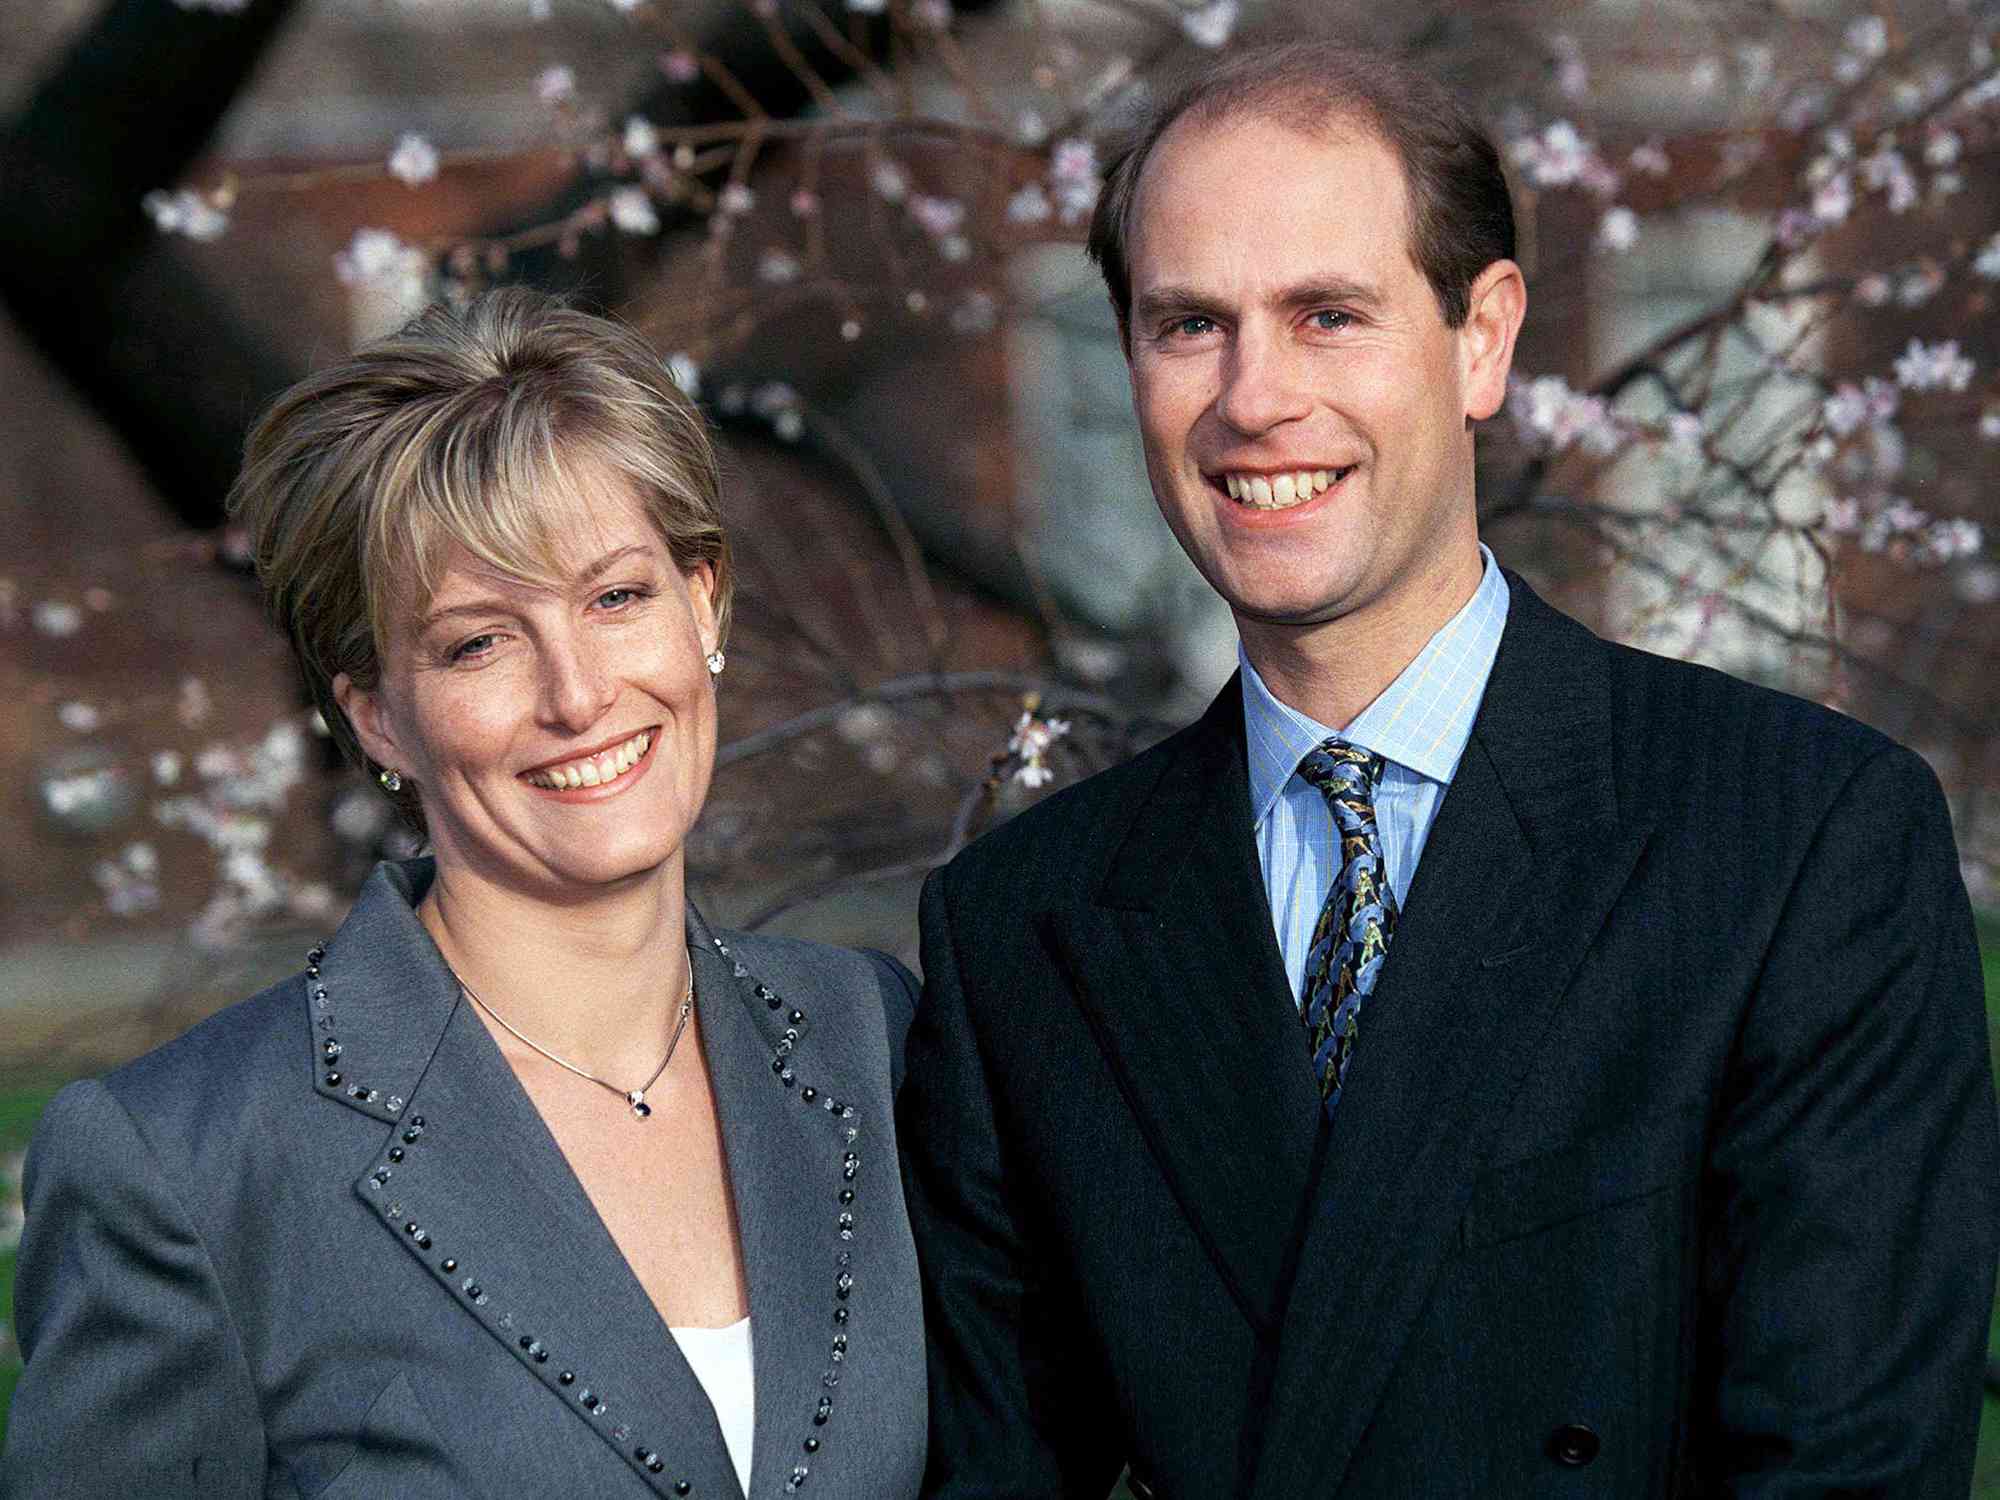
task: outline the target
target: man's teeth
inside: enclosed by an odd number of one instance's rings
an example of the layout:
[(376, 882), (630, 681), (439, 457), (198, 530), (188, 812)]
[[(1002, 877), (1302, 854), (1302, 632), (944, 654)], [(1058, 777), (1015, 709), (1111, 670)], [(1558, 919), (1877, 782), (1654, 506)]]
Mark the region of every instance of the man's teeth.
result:
[(646, 753), (651, 741), (651, 732), (642, 732), (617, 747), (573, 762), (529, 774), (526, 778), (531, 784), (544, 788), (561, 790), (601, 785), (628, 771)]
[(1259, 509), (1284, 509), (1320, 494), (1348, 473), (1351, 469), (1321, 469), (1274, 475), (1228, 473), (1223, 477), (1229, 497)]

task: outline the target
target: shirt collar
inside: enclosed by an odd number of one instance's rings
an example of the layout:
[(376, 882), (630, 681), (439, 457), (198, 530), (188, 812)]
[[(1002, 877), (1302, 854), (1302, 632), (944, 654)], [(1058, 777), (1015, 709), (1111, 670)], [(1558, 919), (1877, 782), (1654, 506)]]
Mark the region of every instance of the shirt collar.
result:
[[(1509, 607), (1509, 588), (1491, 552), (1481, 543), (1482, 578), (1470, 600), (1440, 628), (1399, 675), (1339, 736), (1440, 785), (1450, 783), (1466, 744), (1498, 647)], [(1261, 826), (1303, 756), (1335, 732), (1273, 696), (1238, 643), (1253, 823)]]

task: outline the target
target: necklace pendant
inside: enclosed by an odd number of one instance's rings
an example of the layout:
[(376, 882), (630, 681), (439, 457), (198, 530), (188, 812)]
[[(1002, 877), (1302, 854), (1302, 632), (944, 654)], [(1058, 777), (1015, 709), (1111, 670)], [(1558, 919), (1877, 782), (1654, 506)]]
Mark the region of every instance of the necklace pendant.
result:
[(650, 1105), (646, 1103), (644, 1095), (645, 1091), (641, 1089), (627, 1092), (625, 1097), (633, 1112), (636, 1117), (642, 1119), (648, 1118), (652, 1112)]

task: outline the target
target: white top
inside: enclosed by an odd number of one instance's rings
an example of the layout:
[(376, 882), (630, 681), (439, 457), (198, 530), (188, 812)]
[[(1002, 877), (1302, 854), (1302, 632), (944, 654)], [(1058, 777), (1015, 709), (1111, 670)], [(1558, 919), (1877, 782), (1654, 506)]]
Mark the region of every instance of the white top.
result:
[(748, 1316), (731, 1325), (719, 1328), (673, 1327), (669, 1330), (708, 1397), (745, 1496), (749, 1492), (754, 1432), (754, 1381), (751, 1322)]

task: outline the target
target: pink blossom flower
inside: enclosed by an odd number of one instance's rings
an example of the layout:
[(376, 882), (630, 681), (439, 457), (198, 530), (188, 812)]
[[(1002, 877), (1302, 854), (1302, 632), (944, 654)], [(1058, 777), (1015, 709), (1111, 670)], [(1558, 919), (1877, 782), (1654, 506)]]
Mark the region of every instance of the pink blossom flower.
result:
[(670, 82), (683, 85), (695, 81), (700, 75), (700, 66), (696, 55), (685, 48), (675, 48), (660, 54), (657, 60), (661, 72)]
[(965, 206), (957, 200), (919, 194), (909, 198), (908, 214), (925, 232), (936, 238), (956, 233), (962, 227), (965, 217)]
[(752, 189), (742, 183), (730, 183), (723, 188), (717, 199), (717, 211), (722, 215), (736, 217), (748, 214), (755, 207), (755, 195)]
[(821, 209), (821, 201), (817, 193), (804, 188), (794, 190), (789, 200), (789, 210), (798, 219), (811, 219), (817, 216)]

